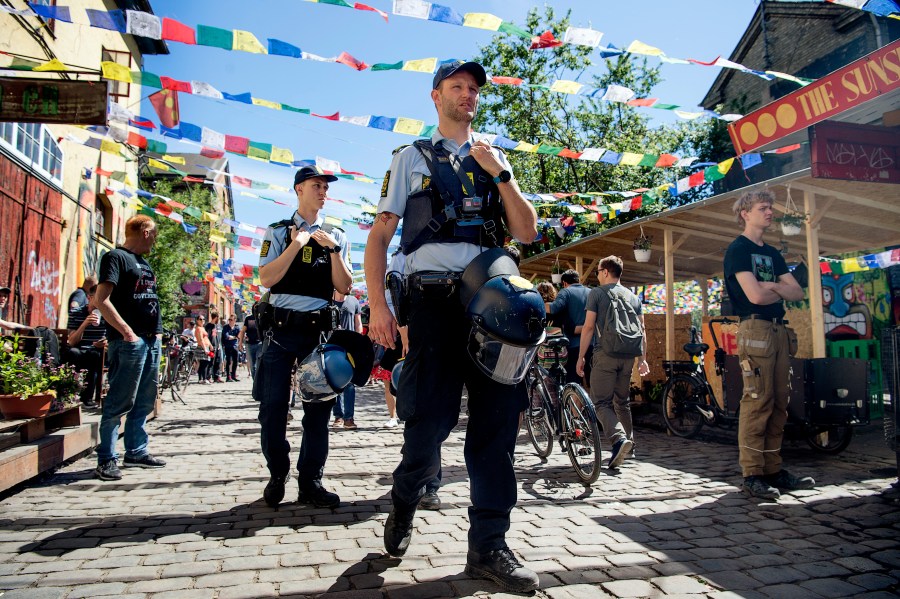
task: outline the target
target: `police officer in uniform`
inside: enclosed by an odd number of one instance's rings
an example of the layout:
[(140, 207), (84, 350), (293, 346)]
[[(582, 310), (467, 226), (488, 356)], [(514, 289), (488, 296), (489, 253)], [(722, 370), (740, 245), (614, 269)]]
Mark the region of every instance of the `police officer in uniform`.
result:
[[(323, 209), (329, 182), (338, 180), (313, 166), (306, 166), (296, 172), (293, 188), (298, 198), (298, 208), (291, 218), (268, 227), (260, 252), (260, 282), (271, 290), (270, 304), (259, 323), (263, 344), (254, 386), (255, 397), (260, 401), (261, 445), (271, 477), (264, 491), (264, 501), (271, 507), (276, 507), (283, 498), (290, 468), (289, 455), (290, 445), (286, 437), (291, 388), (291, 373), (296, 360), (303, 360), (319, 344), (321, 335), (335, 327), (334, 311), (331, 302), (335, 290), (347, 293), (353, 280), (348, 265), (349, 244), (343, 231), (324, 224), (319, 212)], [(299, 492), (298, 501), (320, 507), (336, 507), (340, 501), (339, 496), (325, 489), (321, 481), (328, 452), (328, 424), (335, 399), (313, 403), (303, 402), (303, 433), (297, 466)]]
[[(428, 140), (420, 140), (396, 153), (385, 179), (375, 222), (368, 239), (364, 267), (370, 285), (385, 278), (388, 245), (402, 217), (401, 249), (406, 255), (408, 318), (409, 349), (400, 380), (398, 414), (405, 424), (401, 462), (393, 474), (392, 509), (385, 526), (385, 548), (390, 555), (403, 556), (411, 540), (415, 510), (427, 484), (439, 473), (439, 448), (458, 421), (463, 383), (469, 392), (465, 457), (471, 484), (469, 547), (466, 571), (470, 576), (494, 580), (508, 591), (527, 592), (537, 588), (538, 576), (519, 563), (504, 541), (518, 493), (512, 461), (518, 426), (518, 416), (527, 403), (523, 384), (500, 384), (480, 370), (467, 354), (467, 334), (473, 328), (459, 297), (461, 274), (484, 251), (504, 244), (503, 220), (514, 237), (528, 244), (535, 239), (537, 219), (534, 207), (523, 198), (505, 156), (472, 135), (471, 124), (486, 75), (480, 64), (455, 62), (442, 65), (434, 77), (431, 95), (439, 116), (438, 131)], [(397, 324), (381, 294), (372, 294), (369, 335), (375, 342), (393, 348)]]

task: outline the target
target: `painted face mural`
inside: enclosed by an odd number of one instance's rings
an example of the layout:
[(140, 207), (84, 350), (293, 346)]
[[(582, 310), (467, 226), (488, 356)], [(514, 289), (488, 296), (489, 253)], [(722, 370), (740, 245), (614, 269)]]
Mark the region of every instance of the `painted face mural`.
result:
[(825, 327), (825, 335), (827, 339), (835, 341), (842, 340), (867, 339), (872, 337), (872, 318), (869, 308), (858, 300), (854, 284), (854, 274), (822, 276), (822, 286)]

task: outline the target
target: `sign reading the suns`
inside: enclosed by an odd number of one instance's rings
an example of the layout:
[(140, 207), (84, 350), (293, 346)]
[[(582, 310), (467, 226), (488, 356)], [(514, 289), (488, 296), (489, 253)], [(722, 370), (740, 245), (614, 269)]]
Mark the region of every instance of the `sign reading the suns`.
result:
[(827, 119), (894, 89), (900, 88), (900, 39), (760, 109), (729, 125), (728, 130), (735, 149), (739, 155), (753, 151), (765, 145), (816, 123)]

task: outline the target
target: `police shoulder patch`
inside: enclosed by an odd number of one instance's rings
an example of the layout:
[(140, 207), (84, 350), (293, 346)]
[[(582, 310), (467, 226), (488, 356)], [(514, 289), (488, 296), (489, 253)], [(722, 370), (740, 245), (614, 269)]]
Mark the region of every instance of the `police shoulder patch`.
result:
[(430, 186), (431, 178), (432, 177), (423, 175), (422, 182), (422, 188), (423, 190), (427, 189)]
[(261, 246), (260, 253), (261, 257), (266, 257), (268, 254), (269, 250), (271, 246), (271, 240), (264, 240)]
[(392, 171), (388, 170), (385, 175), (382, 186), (381, 191), (381, 197), (383, 198), (387, 197), (387, 193), (389, 185), (390, 177)]

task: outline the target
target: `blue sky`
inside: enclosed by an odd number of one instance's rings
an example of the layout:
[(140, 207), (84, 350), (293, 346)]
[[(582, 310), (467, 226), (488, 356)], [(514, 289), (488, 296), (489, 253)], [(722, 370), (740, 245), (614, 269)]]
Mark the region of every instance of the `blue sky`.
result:
[[(197, 24), (251, 31), (265, 46), (267, 37), (286, 41), (308, 52), (329, 57), (345, 52), (370, 64), (432, 57), (470, 59), (492, 41), (493, 32), (391, 15), (387, 23), (376, 13), (302, 1), (152, 0), (153, 12), (196, 28)], [(251, 92), (253, 96), (308, 109), (321, 114), (406, 116), (434, 124), (437, 118), (429, 96), (432, 75), (403, 71), (358, 72), (344, 65), (224, 50), (169, 42), (170, 55), (145, 57), (144, 69), (179, 80), (201, 80), (229, 93)], [(521, 26), (530, 7), (551, 5), (559, 17), (570, 8), (572, 26), (593, 28), (604, 33), (601, 43), (624, 47), (636, 39), (663, 49), (669, 56), (705, 60), (729, 56), (756, 9), (757, 0), (633, 0), (627, 3), (608, 0), (549, 0), (543, 4), (514, 0), (443, 0), (457, 12), (488, 12)], [(292, 149), (295, 159), (323, 157), (339, 161), (345, 169), (383, 177), (393, 149), (414, 139), (409, 136), (320, 119), (300, 114), (180, 94), (181, 120), (229, 134)], [(661, 101), (693, 108), (702, 99), (719, 69), (684, 65), (662, 65), (663, 82), (653, 92)], [(235, 196), (235, 220), (263, 226), (289, 216), (291, 208), (255, 199)], [(228, 154), (233, 174), (290, 187), (294, 170)], [(331, 185), (330, 197), (356, 201), (363, 195), (376, 203), (381, 186), (342, 180)], [(352, 215), (355, 210), (328, 201), (325, 212), (340, 217)], [(170, 151), (197, 152), (197, 148), (167, 139)], [(390, 13), (390, 0), (365, 0), (366, 4)], [(350, 230), (351, 242), (365, 243), (364, 231)], [(141, 113), (157, 120), (147, 101), (142, 102)], [(294, 205), (293, 196), (269, 192), (271, 196)], [(239, 252), (239, 261), (256, 262), (251, 253)], [(606, 68), (599, 64), (583, 79)], [(361, 252), (353, 253), (353, 262), (362, 262)]]

